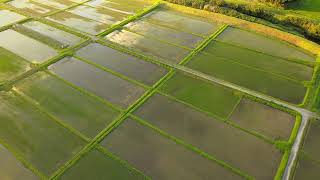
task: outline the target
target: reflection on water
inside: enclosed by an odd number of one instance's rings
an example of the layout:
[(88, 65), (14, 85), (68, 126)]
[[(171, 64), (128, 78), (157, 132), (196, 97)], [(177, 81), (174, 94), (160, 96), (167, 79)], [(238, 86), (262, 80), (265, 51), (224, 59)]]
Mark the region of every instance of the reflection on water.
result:
[(137, 58), (102, 45), (95, 43), (87, 46), (81, 49), (77, 53), (77, 55), (88, 60), (101, 65), (114, 71), (118, 72), (136, 80), (144, 83), (148, 85), (152, 85), (162, 77), (167, 71), (166, 69), (151, 63)]
[(147, 14), (145, 17), (146, 20), (150, 21), (179, 30), (182, 30), (206, 36), (211, 34), (217, 30), (220, 26), (220, 25), (215, 24), (217, 23), (203, 21), (199, 19), (194, 17), (190, 17), (184, 14), (175, 12), (174, 11), (166, 10), (162, 9), (160, 12), (160, 10), (156, 10), (151, 13)]
[(30, 0), (15, 0), (8, 2), (8, 4), (14, 7), (22, 10), (28, 12), (32, 13), (36, 13), (43, 14), (51, 12), (54, 9), (44, 5), (34, 2)]
[(13, 30), (9, 29), (4, 31), (0, 32), (0, 47), (2, 47), (22, 57), (31, 62), (40, 63), (53, 57), (57, 55), (57, 52), (52, 48), (42, 43), (28, 37)]
[(16, 179), (31, 180), (40, 179), (34, 175), (29, 169), (25, 168), (23, 164), (21, 164), (21, 162), (15, 158), (13, 154), (11, 153), (0, 144), (0, 167), (1, 171), (0, 172), (0, 179), (5, 180), (9, 179), (8, 180), (12, 179), (12, 180)]
[(144, 93), (144, 89), (120, 78), (88, 64), (74, 58), (66, 58), (48, 67), (50, 70), (55, 73), (59, 76), (74, 84), (83, 88), (103, 98), (108, 101), (124, 108), (126, 108), (133, 103)]
[(116, 23), (121, 20), (122, 20), (127, 16), (124, 14), (120, 13), (109, 10), (102, 8), (93, 8), (86, 6), (82, 5), (84, 6), (79, 6), (73, 9), (69, 10), (69, 12), (89, 19), (110, 25)]
[(30, 22), (24, 23), (22, 26), (33, 32), (37, 35), (41, 35), (47, 37), (49, 40), (54, 41), (58, 41), (58, 43), (62, 46), (60, 47), (65, 47), (74, 45), (80, 42), (81, 40), (82, 39), (74, 35), (58, 29), (48, 25), (41, 23), (37, 21), (32, 21)]
[(78, 15), (73, 14), (69, 12), (62, 12), (46, 18), (48, 19), (70, 27), (87, 33), (94, 35), (98, 34), (104, 30), (108, 27), (108, 25), (86, 18), (82, 17)]
[(139, 20), (139, 21), (128, 23), (125, 27), (130, 29), (130, 31), (133, 31), (144, 35), (149, 37), (153, 37), (169, 42), (177, 44), (183, 46), (191, 48), (195, 48), (203, 39), (202, 37), (197, 36), (187, 33), (176, 30), (147, 22), (148, 21)]
[(14, 23), (23, 19), (26, 18), (26, 17), (16, 13), (12, 12), (8, 10), (0, 10), (0, 27), (2, 27), (8, 25), (12, 23)]
[(118, 30), (111, 33), (106, 36), (106, 39), (122, 45), (128, 47), (137, 49), (145, 53), (174, 63), (178, 63), (183, 60), (184, 57), (188, 55), (189, 51), (180, 47), (175, 46), (152, 39), (124, 30), (118, 31)]
[(12, 53), (2, 48), (0, 48), (0, 82), (2, 81), (11, 79), (18, 75), (23, 74), (21, 73), (25, 72), (30, 69), (28, 63), (19, 57), (18, 57)]

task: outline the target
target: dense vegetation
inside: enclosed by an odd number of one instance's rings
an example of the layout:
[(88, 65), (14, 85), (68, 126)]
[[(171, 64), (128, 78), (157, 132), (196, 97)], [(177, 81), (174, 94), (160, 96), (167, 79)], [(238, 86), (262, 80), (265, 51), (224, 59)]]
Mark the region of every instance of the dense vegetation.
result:
[[(240, 18), (251, 21), (257, 21), (257, 17), (266, 20), (275, 24), (278, 24), (289, 28), (298, 31), (303, 34), (308, 38), (318, 42), (320, 41), (320, 25), (319, 20), (301, 15), (292, 13), (288, 13), (282, 8), (277, 8), (268, 6), (264, 6), (260, 4), (254, 3), (244, 3), (243, 1), (217, 0), (165, 0), (169, 2), (201, 9), (224, 14)], [(261, 0), (267, 2), (276, 2), (281, 0)]]

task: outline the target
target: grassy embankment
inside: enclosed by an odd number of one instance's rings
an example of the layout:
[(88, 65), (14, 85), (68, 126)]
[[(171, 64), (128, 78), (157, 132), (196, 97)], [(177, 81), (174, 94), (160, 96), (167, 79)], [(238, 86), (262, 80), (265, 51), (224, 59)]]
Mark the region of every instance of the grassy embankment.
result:
[(179, 0), (166, 0), (166, 1), (178, 4), (214, 12), (220, 13), (254, 22), (262, 23), (263, 24), (291, 32), (297, 31), (313, 41), (320, 42), (320, 18), (314, 18), (314, 14), (318, 16), (319, 2), (317, 3), (312, 2), (312, 0), (302, 0), (293, 3), (289, 3), (287, 7), (270, 6), (266, 4), (259, 2), (254, 2), (246, 0)]

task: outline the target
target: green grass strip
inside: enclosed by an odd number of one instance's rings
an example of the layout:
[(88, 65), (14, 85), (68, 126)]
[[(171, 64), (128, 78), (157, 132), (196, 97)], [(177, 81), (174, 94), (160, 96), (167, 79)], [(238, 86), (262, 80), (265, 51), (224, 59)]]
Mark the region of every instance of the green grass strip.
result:
[(109, 73), (122, 79), (129, 82), (139, 86), (145, 89), (145, 90), (150, 89), (150, 87), (136, 80), (130, 78), (126, 76), (121, 74), (121, 73), (116, 72), (106, 67), (91, 61), (76, 55), (74, 56), (72, 57), (74, 57), (81, 61), (82, 61), (95, 67)]
[(285, 151), (285, 152), (282, 158), (279, 166), (277, 170), (276, 174), (274, 178), (274, 180), (282, 180), (283, 174), (286, 168), (290, 155), (290, 150), (289, 150)]
[(118, 118), (117, 118), (110, 124), (104, 129), (92, 140), (79, 152), (71, 159), (66, 163), (49, 178), (52, 179), (57, 179), (67, 170), (77, 162), (78, 162), (81, 157), (87, 153), (103, 140), (104, 138), (116, 128), (125, 120), (127, 116), (139, 106), (145, 102), (153, 93), (156, 88), (165, 80), (167, 79), (167, 76), (169, 76), (171, 71), (170, 72), (156, 83), (156, 85), (149, 90), (132, 105), (125, 111), (124, 111), (120, 114)]
[(310, 109), (312, 109), (314, 101), (317, 96), (317, 89), (318, 85), (320, 88), (320, 62), (318, 62), (320, 58), (318, 58), (313, 73), (311, 81), (309, 82), (307, 92), (302, 103), (298, 106)]
[(52, 120), (66, 129), (86, 142), (89, 142), (90, 140), (91, 139), (87, 137), (81, 133), (77, 130), (65, 123), (60, 119), (56, 117), (47, 111), (36, 102), (32, 99), (26, 95), (22, 92), (19, 91), (15, 89), (12, 89), (11, 92), (12, 92), (19, 97), (32, 106), (38, 110), (42, 113), (44, 114)]
[(147, 180), (151, 180), (151, 178), (147, 176), (142, 172), (139, 170), (135, 168), (126, 161), (123, 160), (113, 154), (107, 150), (103, 147), (99, 145), (95, 145), (97, 146), (96, 149), (105, 155), (114, 160), (119, 162), (119, 163), (125, 167), (129, 170), (133, 172), (137, 172), (143, 176)]
[(154, 64), (158, 65), (167, 69), (171, 69), (171, 66), (169, 66), (163, 63), (155, 57), (156, 58), (152, 58), (148, 55), (145, 55), (137, 50), (123, 46), (119, 44), (109, 41), (102, 39), (100, 39), (96, 41), (98, 43), (111, 48), (119, 51), (133, 56), (148, 62), (152, 62)]
[(130, 117), (137, 122), (142, 125), (150, 128), (154, 130), (161, 135), (172, 141), (174, 141), (177, 145), (181, 145), (187, 149), (192, 151), (196, 153), (209, 160), (213, 161), (219, 165), (227, 169), (228, 169), (234, 173), (239, 175), (247, 179), (252, 179), (254, 178), (245, 173), (235, 168), (227, 163), (212, 156), (203, 151), (198, 148), (179, 139), (173, 136), (172, 136), (158, 128), (149, 123), (142, 119), (138, 117), (131, 114)]
[[(200, 37), (204, 39), (208, 37), (207, 36), (196, 33), (189, 31), (188, 31), (184, 29), (178, 29), (171, 26), (170, 26), (163, 24), (158, 23), (153, 21), (153, 20), (145, 18), (143, 20), (151, 24), (162, 27), (177, 31), (179, 31), (190, 34), (195, 36)], [(159, 7), (162, 8), (162, 4), (161, 3)]]
[(43, 174), (29, 162), (19, 153), (18, 153), (12, 148), (11, 147), (11, 146), (4, 141), (5, 140), (0, 139), (0, 144), (2, 144), (16, 159), (21, 162), (24, 167), (28, 169), (37, 176), (43, 180), (47, 180), (49, 178), (47, 177)]
[[(212, 118), (216, 121), (219, 121), (239, 130), (254, 136), (272, 145), (276, 144), (275, 143), (275, 141), (268, 137), (259, 133), (259, 132), (254, 131), (243, 128), (230, 120), (229, 118), (224, 118), (212, 113), (201, 109), (193, 105), (180, 100), (175, 97), (172, 96), (157, 90), (156, 92), (174, 101), (178, 102), (187, 106), (192, 109), (205, 114)], [(240, 97), (239, 99), (241, 99)]]
[(75, 89), (83, 94), (84, 94), (91, 97), (100, 102), (111, 108), (120, 112), (125, 111), (122, 108), (109, 102), (102, 98), (82, 88), (77, 86), (70, 82), (62, 78), (50, 71), (45, 71), (49, 74), (59, 80), (65, 83)]
[(201, 51), (214, 39), (225, 30), (228, 26), (229, 25), (222, 25), (218, 30), (206, 39), (200, 44), (186, 57), (179, 63), (179, 65), (183, 65), (185, 64)]
[[(307, 60), (299, 59), (287, 58), (266, 53), (262, 51), (257, 50), (248, 48), (231, 42), (227, 42), (216, 39), (214, 40), (217, 41), (217, 42), (229, 45), (236, 47), (238, 47), (242, 49), (244, 49), (258, 53), (269, 56), (281, 59), (285, 61), (291, 62), (292, 64), (292, 62), (297, 64), (306, 65), (304, 66), (314, 67), (315, 62), (314, 62)], [(299, 50), (301, 50), (300, 48)]]
[(176, 47), (190, 51), (194, 50), (193, 49), (185, 46), (180, 45), (175, 43), (169, 42), (160, 38), (156, 37), (157, 36), (148, 35), (135, 31), (132, 30), (128, 28), (123, 28), (123, 29), (132, 33), (137, 34), (146, 38), (147, 39), (155, 40), (161, 42), (165, 44), (171, 45)]
[[(46, 111), (39, 105), (30, 98), (23, 94), (23, 93), (16, 90), (13, 90), (14, 94), (18, 95), (20, 97), (27, 102), (36, 108), (41, 112), (48, 116), (49, 118), (53, 120), (57, 123), (65, 128), (75, 135), (79, 137), (84, 141), (88, 143), (90, 142), (90, 138), (87, 137), (77, 130), (64, 123), (62, 121)], [(109, 157), (119, 162), (131, 171), (136, 171), (142, 175), (145, 176), (144, 174), (127, 163), (125, 161), (121, 160), (105, 150), (102, 147), (98, 146), (97, 149), (108, 156)], [(146, 179), (150, 179), (148, 178), (146, 177)]]
[(305, 82), (309, 82), (307, 81), (303, 81), (297, 80), (287, 76), (276, 73), (275, 73), (272, 71), (263, 70), (263, 69), (246, 64), (240, 63), (239, 61), (235, 61), (235, 59), (231, 59), (221, 56), (220, 56), (213, 54), (205, 52), (201, 52), (202, 54), (214, 56), (221, 58), (224, 61), (228, 61), (233, 64), (237, 64), (237, 65), (241, 66), (258, 71), (263, 72), (263, 73), (272, 75), (282, 79), (286, 79), (286, 80), (301, 84), (301, 85), (305, 85)]
[(126, 19), (117, 24), (113, 25), (108, 29), (107, 30), (102, 32), (97, 35), (99, 37), (103, 37), (118, 29), (120, 29), (127, 24), (138, 19), (143, 16), (147, 14), (155, 9), (160, 5), (160, 1), (158, 1), (152, 5), (151, 6), (146, 8), (139, 12), (134, 15), (130, 16)]

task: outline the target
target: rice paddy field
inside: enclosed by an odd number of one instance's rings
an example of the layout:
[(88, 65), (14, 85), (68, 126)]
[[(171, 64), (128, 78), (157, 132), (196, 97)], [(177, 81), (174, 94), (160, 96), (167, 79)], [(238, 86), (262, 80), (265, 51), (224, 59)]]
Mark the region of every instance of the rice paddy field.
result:
[[(0, 179), (64, 179), (68, 180), (129, 179), (211, 179), (256, 179), (260, 180), (281, 179), (301, 121), (300, 114), (292, 110), (254, 96), (249, 91), (295, 106), (303, 106), (315, 74), (316, 55), (303, 49), (271, 37), (228, 24), (185, 13), (171, 8), (162, 3), (144, 0), (13, 0), (1, 2), (0, 8)], [(320, 160), (317, 140), (320, 124), (315, 120), (309, 128), (293, 178), (302, 179), (307, 176), (317, 180)], [(221, 81), (210, 81), (207, 77), (217, 78)]]
[(318, 154), (320, 148), (319, 137), (320, 121), (318, 120), (313, 120), (309, 125), (308, 130), (306, 134), (305, 141), (299, 156), (299, 161), (297, 162), (296, 169), (294, 176), (294, 179), (316, 179), (320, 178), (319, 170), (320, 166), (320, 157), (319, 152)]

